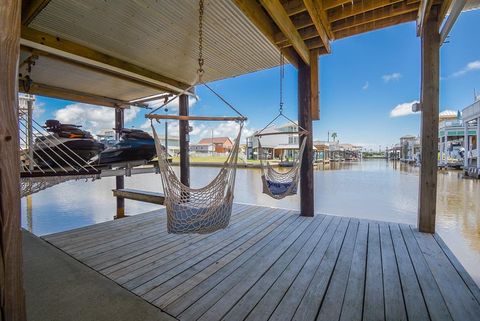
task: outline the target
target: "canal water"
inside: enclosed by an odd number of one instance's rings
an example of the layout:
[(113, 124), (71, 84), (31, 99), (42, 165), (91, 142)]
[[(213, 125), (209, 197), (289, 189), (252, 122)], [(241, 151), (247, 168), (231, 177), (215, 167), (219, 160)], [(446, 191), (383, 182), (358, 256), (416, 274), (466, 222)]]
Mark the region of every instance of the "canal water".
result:
[[(418, 168), (396, 162), (387, 162), (383, 160), (365, 160), (361, 162), (332, 164), (315, 171), (315, 190), (316, 212), (335, 215), (405, 223), (416, 224), (418, 195)], [(115, 185), (115, 178), (104, 178), (94, 181), (89, 180), (69, 181), (40, 192), (22, 200), (22, 226), (38, 235), (43, 235), (111, 220), (115, 213), (116, 202), (111, 190)], [(480, 180), (462, 179), (460, 171), (442, 171), (438, 173), (437, 231), (480, 286), (480, 204)], [(262, 189), (259, 169), (238, 169), (235, 194), (235, 202), (294, 209), (299, 209), (299, 196), (293, 196), (277, 201), (261, 193)], [(151, 174), (142, 174), (126, 178), (125, 183), (126, 188), (161, 191), (162, 187), (159, 175)], [(192, 187), (199, 187), (210, 181), (218, 172), (219, 168), (193, 167), (191, 171)], [(126, 211), (129, 216), (160, 208), (160, 206), (126, 200)]]

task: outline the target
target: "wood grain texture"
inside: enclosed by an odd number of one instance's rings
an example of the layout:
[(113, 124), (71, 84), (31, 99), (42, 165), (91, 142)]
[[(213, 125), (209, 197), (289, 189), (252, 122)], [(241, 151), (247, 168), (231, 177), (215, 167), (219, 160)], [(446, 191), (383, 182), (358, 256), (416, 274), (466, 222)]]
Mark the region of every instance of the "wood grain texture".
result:
[(314, 183), (313, 160), (313, 128), (312, 117), (311, 94), (311, 70), (310, 66), (302, 62), (299, 62), (298, 77), (298, 125), (308, 131), (308, 134), (303, 136), (299, 139), (299, 147), (305, 138), (307, 140), (300, 170), (300, 192), (301, 214), (303, 216), (314, 216)]
[(423, 31), (421, 35), (421, 123), (421, 163), (419, 183), (418, 227), (421, 232), (435, 233), (437, 189), (438, 148), (439, 108), (439, 62), (440, 37), (438, 29), (438, 7), (433, 7), (424, 24)]
[(178, 319), (183, 321), (196, 320), (260, 321), (265, 320), (338, 320), (346, 321), (379, 320), (473, 320), (480, 314), (480, 304), (477, 297), (480, 291), (446, 246), (438, 237), (416, 231), (413, 227), (403, 224), (367, 221), (351, 218), (320, 215), (305, 218), (293, 211), (235, 203), (231, 223), (227, 229), (206, 235), (169, 235), (166, 231), (164, 209), (72, 231), (45, 237), (51, 242), (85, 264)]
[(0, 74), (0, 215), (0, 319), (9, 321), (26, 320), (25, 301), (23, 286), (22, 245), (20, 209), (19, 137), (18, 120), (18, 88), (17, 69), (19, 64), (21, 4), (21, 0), (12, 0), (0, 2), (0, 60), (2, 67)]

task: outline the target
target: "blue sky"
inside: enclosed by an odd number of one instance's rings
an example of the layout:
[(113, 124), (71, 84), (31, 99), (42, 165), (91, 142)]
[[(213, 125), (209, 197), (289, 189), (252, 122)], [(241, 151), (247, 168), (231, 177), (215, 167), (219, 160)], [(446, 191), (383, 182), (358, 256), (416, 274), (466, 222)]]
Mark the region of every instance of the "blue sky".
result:
[[(320, 57), (320, 98), (321, 120), (314, 122), (314, 139), (327, 140), (327, 132), (337, 131), (339, 141), (374, 147), (392, 145), (404, 134), (419, 134), (420, 115), (412, 114), (391, 118), (391, 110), (400, 105), (397, 111), (408, 110), (410, 103), (419, 99), (420, 87), (420, 40), (415, 34), (415, 23), (409, 23), (332, 42), (332, 54)], [(441, 47), (441, 67), (440, 110), (451, 109), (461, 109), (472, 103), (474, 87), (480, 92), (480, 10), (462, 13), (450, 34), (448, 42)], [(211, 85), (249, 118), (246, 134), (261, 128), (270, 121), (278, 110), (279, 92), (279, 74), (278, 67), (212, 83)], [(80, 123), (92, 131), (108, 128), (113, 117), (113, 110), (106, 108), (97, 109), (67, 101), (38, 97), (37, 102), (40, 107), (36, 114), (37, 120), (41, 122), (49, 118), (58, 118), (62, 120)], [(202, 115), (223, 115), (232, 114), (222, 103), (201, 86), (196, 92), (201, 99), (192, 106), (191, 114)], [(286, 66), (284, 92), (285, 100), (285, 114), (296, 120), (297, 110), (297, 71), (291, 66)], [(214, 131), (215, 135), (234, 135), (234, 124), (215, 124), (193, 123), (192, 142)], [(126, 115), (126, 127), (145, 127), (144, 111), (133, 108)], [(174, 132), (179, 128), (172, 123), (170, 132)]]

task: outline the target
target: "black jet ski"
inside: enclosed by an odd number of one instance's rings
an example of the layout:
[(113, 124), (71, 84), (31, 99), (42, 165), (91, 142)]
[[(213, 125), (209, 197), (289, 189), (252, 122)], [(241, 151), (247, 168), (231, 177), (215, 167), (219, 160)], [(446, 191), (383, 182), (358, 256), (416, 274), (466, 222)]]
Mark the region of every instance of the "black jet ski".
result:
[(95, 164), (102, 165), (107, 165), (131, 163), (144, 163), (152, 159), (156, 154), (154, 138), (146, 132), (136, 129), (122, 129), (120, 136), (120, 140), (112, 146), (107, 148), (98, 155), (98, 159), (93, 161)]
[(92, 158), (104, 149), (104, 145), (93, 138), (90, 132), (82, 130), (79, 125), (67, 124), (63, 124), (56, 120), (47, 120), (44, 127), (51, 134), (46, 136), (38, 137), (35, 141), (33, 149), (35, 162), (41, 167), (53, 167), (66, 166), (70, 165), (76, 167), (80, 164), (83, 165)]

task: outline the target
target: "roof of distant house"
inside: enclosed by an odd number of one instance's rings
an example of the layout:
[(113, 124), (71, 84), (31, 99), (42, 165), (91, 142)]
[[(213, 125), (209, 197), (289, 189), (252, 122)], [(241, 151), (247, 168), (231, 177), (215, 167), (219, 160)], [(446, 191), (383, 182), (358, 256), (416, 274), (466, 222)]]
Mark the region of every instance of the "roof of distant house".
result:
[(232, 142), (229, 137), (214, 137), (212, 138), (204, 138), (199, 141), (198, 144), (223, 144), (227, 142), (233, 143)]

